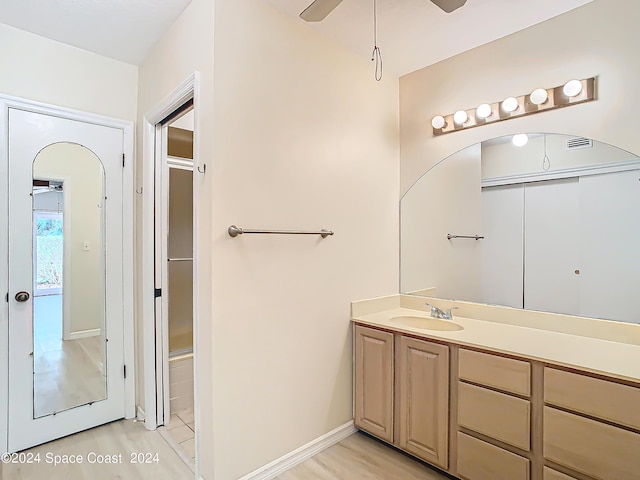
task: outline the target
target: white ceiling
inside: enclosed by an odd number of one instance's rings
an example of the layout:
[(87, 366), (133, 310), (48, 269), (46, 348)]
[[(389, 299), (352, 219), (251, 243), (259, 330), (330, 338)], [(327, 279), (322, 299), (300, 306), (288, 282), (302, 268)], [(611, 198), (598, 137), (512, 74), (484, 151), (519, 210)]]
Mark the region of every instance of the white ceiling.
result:
[(191, 0), (0, 0), (0, 22), (17, 28), (128, 63), (136, 65), (142, 62), (153, 46), (178, 17)]
[[(446, 14), (428, 0), (377, 0), (378, 20), (378, 44), (382, 52), (385, 72), (403, 75), (541, 22), (587, 3), (593, 0), (467, 0), (467, 4), (450, 14)], [(361, 57), (370, 59), (373, 47), (373, 0), (345, 0), (321, 22), (306, 24), (341, 44)], [(263, 0), (305, 24), (298, 16), (310, 4), (312, 0)]]

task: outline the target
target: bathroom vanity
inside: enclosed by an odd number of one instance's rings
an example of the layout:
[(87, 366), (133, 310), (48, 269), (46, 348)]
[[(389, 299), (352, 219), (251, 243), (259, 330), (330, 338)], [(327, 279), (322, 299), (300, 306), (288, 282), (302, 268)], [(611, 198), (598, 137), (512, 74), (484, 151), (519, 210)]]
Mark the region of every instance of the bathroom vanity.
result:
[[(640, 325), (478, 304), (400, 295), (351, 303), (354, 327), (354, 414), (355, 426), (463, 480), (640, 480)], [(456, 307), (452, 320), (437, 320), (431, 317), (426, 301), (444, 310)]]

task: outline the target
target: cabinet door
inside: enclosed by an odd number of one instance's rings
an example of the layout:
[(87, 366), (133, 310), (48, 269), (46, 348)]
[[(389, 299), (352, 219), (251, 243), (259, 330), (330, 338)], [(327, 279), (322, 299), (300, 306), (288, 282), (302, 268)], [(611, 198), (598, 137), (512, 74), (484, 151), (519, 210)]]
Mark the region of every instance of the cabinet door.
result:
[(397, 368), (396, 373), (399, 383), (399, 396), (397, 400), (399, 404), (399, 447), (433, 464), (446, 469), (448, 465), (448, 424), (449, 350), (447, 346), (401, 336), (399, 342), (399, 350), (397, 354)]
[(393, 343), (394, 337), (391, 333), (356, 325), (355, 330), (355, 417), (354, 422), (357, 427), (389, 442), (393, 442), (393, 404), (394, 386)]
[(544, 455), (546, 459), (575, 471), (594, 478), (610, 480), (640, 480), (640, 472), (638, 468), (638, 452), (640, 452), (640, 434), (546, 406), (544, 410)]

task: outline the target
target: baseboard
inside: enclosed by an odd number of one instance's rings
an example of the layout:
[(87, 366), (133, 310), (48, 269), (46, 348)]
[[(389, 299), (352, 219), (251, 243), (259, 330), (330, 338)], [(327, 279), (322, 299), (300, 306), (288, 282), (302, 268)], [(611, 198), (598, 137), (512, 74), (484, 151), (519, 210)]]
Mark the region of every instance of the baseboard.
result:
[(69, 335), (69, 340), (73, 340), (95, 336), (97, 336), (101, 334), (101, 330), (102, 329), (98, 328), (96, 329), (92, 329), (73, 332), (72, 331)]
[(240, 478), (239, 480), (269, 480), (274, 478), (285, 471), (306, 460), (312, 457), (323, 450), (337, 443), (351, 435), (357, 431), (352, 420), (337, 428), (264, 466)]

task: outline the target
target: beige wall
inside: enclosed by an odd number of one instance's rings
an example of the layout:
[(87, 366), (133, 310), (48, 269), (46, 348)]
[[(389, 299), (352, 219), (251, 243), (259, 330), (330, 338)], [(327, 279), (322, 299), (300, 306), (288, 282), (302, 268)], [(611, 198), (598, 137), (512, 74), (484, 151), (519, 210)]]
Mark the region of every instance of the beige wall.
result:
[(543, 173), (543, 159), (546, 152), (550, 165), (548, 172), (551, 174), (560, 170), (639, 160), (636, 156), (625, 151), (594, 140), (592, 147), (570, 150), (566, 149), (567, 141), (576, 137), (564, 135), (540, 135), (531, 137), (525, 146), (517, 147), (512, 144), (511, 137), (506, 137), (497, 142), (482, 142), (482, 179), (528, 174)]
[[(47, 147), (40, 152), (34, 161), (34, 178), (45, 180), (64, 180), (64, 268), (63, 277), (64, 315), (69, 315), (70, 333), (74, 333), (103, 328), (105, 305), (104, 238), (103, 186), (104, 176), (102, 163), (93, 152), (77, 144), (65, 143), (57, 143)], [(89, 251), (84, 250), (84, 242), (89, 242)]]
[[(636, 52), (640, 39), (640, 31), (637, 26), (640, 10), (638, 3), (625, 0), (596, 0), (591, 3), (543, 23), (400, 78), (401, 131), (401, 192), (406, 191), (422, 172), (439, 160), (478, 141), (503, 135), (524, 132), (550, 132), (586, 136), (614, 145), (635, 153), (640, 153), (640, 137), (636, 132), (637, 106), (640, 102), (640, 91), (637, 87), (637, 75), (640, 70), (640, 57)], [(572, 78), (598, 77), (598, 101), (489, 125), (433, 138), (429, 121), (433, 115), (451, 113), (459, 109), (469, 109), (481, 103), (499, 101), (507, 96), (525, 94), (537, 87), (550, 87), (562, 84)]]
[(5, 25), (0, 24), (0, 63), (3, 72), (0, 76), (0, 93), (93, 113), (105, 115), (127, 120), (136, 120), (138, 67), (114, 60)]
[[(380, 83), (374, 81), (372, 65), (336, 46), (295, 19), (289, 18), (259, 0), (216, 0), (214, 130), (215, 154), (211, 164), (212, 201), (207, 208), (213, 215), (212, 241), (206, 246), (213, 251), (213, 346), (215, 479), (233, 480), (291, 451), (352, 419), (350, 300), (397, 292), (398, 158), (398, 82), (390, 76)], [(229, 238), (226, 228), (233, 223), (245, 228), (310, 229), (326, 228), (336, 231), (331, 238), (257, 235)]]
[(454, 154), (421, 178), (403, 198), (401, 204), (401, 292), (415, 292), (430, 288), (429, 295), (444, 298), (455, 298), (478, 302), (482, 299), (481, 266), (482, 242), (459, 239), (448, 240), (447, 235), (482, 235), (481, 162), (481, 146), (477, 144)]
[[(213, 132), (213, 46), (214, 12), (213, 0), (193, 0), (154, 48), (150, 55), (139, 67), (138, 135), (137, 148), (138, 159), (142, 158), (142, 128), (144, 115), (157, 105), (195, 71), (200, 71), (200, 86), (198, 102), (194, 115), (196, 126), (202, 134), (194, 137), (194, 149), (200, 153), (201, 160), (208, 164), (207, 175), (196, 175), (197, 187), (200, 191), (200, 203), (196, 212), (199, 228), (196, 234), (200, 246), (198, 270), (199, 300), (198, 305), (202, 319), (194, 347), (198, 351), (199, 361), (202, 366), (198, 379), (199, 397), (202, 404), (199, 435), (201, 443), (200, 467), (205, 480), (211, 479), (214, 467), (212, 370), (213, 362), (211, 343), (213, 335), (211, 316), (212, 293), (211, 264), (211, 197), (213, 174), (216, 170), (213, 160), (214, 151)], [(141, 244), (141, 207), (140, 196), (136, 196), (138, 201), (136, 208), (136, 240), (137, 262), (140, 262)], [(142, 370), (143, 365), (140, 360), (137, 365), (138, 381), (138, 404), (142, 404), (144, 397)], [(140, 356), (142, 351), (140, 302), (137, 303), (138, 337), (137, 348)], [(142, 162), (138, 160), (136, 170), (136, 186), (142, 183)], [(142, 298), (139, 281), (137, 283), (137, 299)]]
[[(351, 374), (350, 300), (397, 292), (398, 104), (397, 78), (375, 83), (370, 64), (352, 55), (258, 0), (217, 0), (215, 12), (215, 72), (213, 76), (213, 1), (195, 0), (140, 68), (140, 115), (149, 110), (196, 69), (202, 74), (200, 103), (196, 106), (196, 149), (207, 166), (207, 175), (197, 175), (201, 195), (196, 215), (198, 219), (200, 324), (196, 347), (202, 367), (198, 379), (201, 406), (201, 463), (203, 479), (234, 480), (352, 419)], [(335, 229), (335, 236), (323, 240), (318, 237), (260, 236), (228, 237), (227, 227), (234, 223), (246, 228)]]

